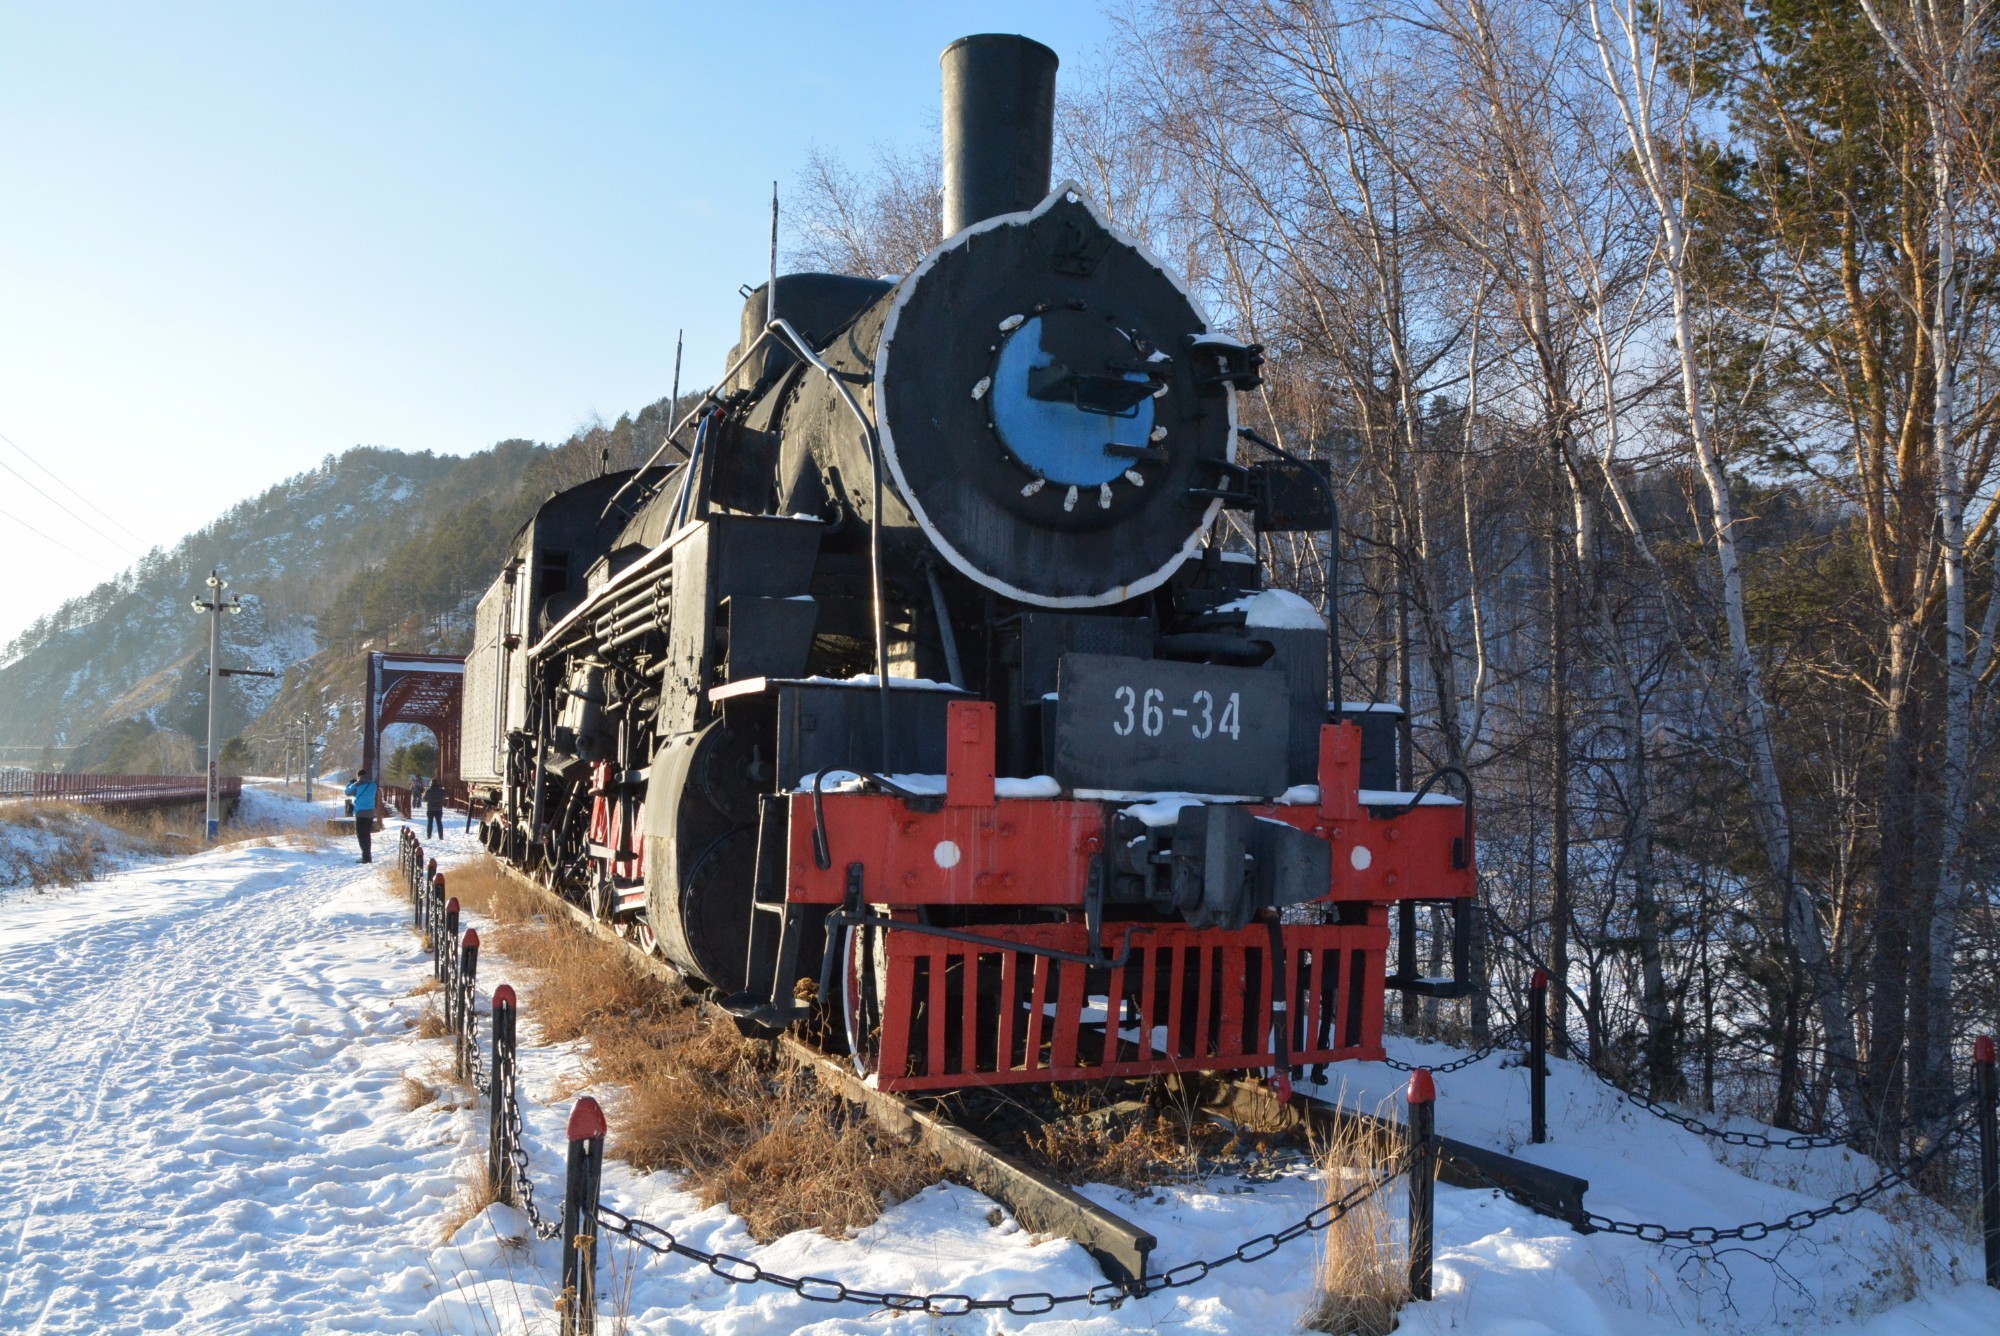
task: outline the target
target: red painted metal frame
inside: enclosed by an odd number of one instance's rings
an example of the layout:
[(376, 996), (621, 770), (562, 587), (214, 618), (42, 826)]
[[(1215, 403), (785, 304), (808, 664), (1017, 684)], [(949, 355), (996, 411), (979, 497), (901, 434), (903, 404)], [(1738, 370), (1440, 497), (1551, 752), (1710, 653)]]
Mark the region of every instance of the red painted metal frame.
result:
[[(950, 707), (947, 791), (941, 812), (915, 812), (901, 798), (879, 793), (840, 793), (821, 796), (833, 865), (821, 870), (813, 857), (814, 801), (807, 792), (791, 795), (788, 898), (794, 903), (832, 905), (843, 901), (849, 865), (861, 863), (869, 902), (892, 905), (1080, 907), (1092, 859), (1104, 846), (1107, 802), (993, 798), (991, 703), (955, 701)], [(1322, 729), (1320, 800), (1315, 804), (1250, 804), (1252, 814), (1284, 822), (1326, 840), (1333, 847), (1332, 876), (1325, 897), (1339, 902), (1467, 898), (1476, 892), (1476, 871), (1452, 866), (1453, 842), (1466, 832), (1465, 808), (1455, 802), (1424, 805), (1393, 816), (1377, 817), (1359, 802), (1359, 730), (1345, 723)]]
[[(948, 711), (946, 792), (934, 813), (887, 793), (836, 793), (820, 797), (832, 865), (820, 868), (812, 850), (817, 818), (812, 794), (793, 794), (790, 808), (788, 900), (798, 905), (842, 904), (857, 864), (865, 903), (904, 919), (927, 907), (953, 907), (978, 935), (1020, 945), (988, 947), (913, 931), (888, 930), (878, 1081), (884, 1090), (907, 1090), (1279, 1066), (1277, 1031), (1288, 1026), (1283, 1055), (1292, 1067), (1380, 1057), (1389, 906), (1394, 901), (1470, 898), (1477, 887), (1469, 839), (1462, 867), (1454, 866), (1454, 843), (1471, 833), (1464, 806), (1452, 801), (1379, 814), (1361, 801), (1359, 729), (1347, 723), (1322, 729), (1317, 803), (1248, 805), (1255, 816), (1284, 821), (1332, 846), (1332, 872), (1322, 900), (1342, 904), (1341, 922), (1280, 925), (1286, 999), (1273, 998), (1270, 924), (1234, 930), (1192, 928), (1181, 922), (1106, 923), (1098, 946), (1109, 959), (1131, 944), (1133, 955), (1111, 983), (1117, 1024), (1094, 1012), (1085, 967), (1032, 952), (1085, 953), (1089, 946), (1080, 910), (1115, 802), (996, 798), (992, 704), (954, 701)], [(967, 920), (962, 910), (1059, 910), (1067, 921), (1029, 924)]]
[(795, 903), (833, 905), (844, 899), (849, 864), (862, 863), (867, 897), (871, 902), (904, 905), (1081, 907), (1091, 856), (1102, 849), (1104, 805), (1100, 803), (1023, 799), (1000, 800), (988, 807), (947, 807), (936, 813), (911, 812), (900, 799), (883, 794), (841, 793), (822, 796), (834, 864), (828, 869), (817, 868), (812, 852), (813, 808), (811, 794), (793, 794), (790, 827), (791, 874), (788, 897)]
[(600, 761), (593, 766), (591, 784), (592, 810), (587, 836), (593, 857), (608, 864), (615, 884), (622, 887), (635, 885), (643, 879), (645, 838), (640, 812), (643, 804), (631, 791), (613, 786), (613, 765)]

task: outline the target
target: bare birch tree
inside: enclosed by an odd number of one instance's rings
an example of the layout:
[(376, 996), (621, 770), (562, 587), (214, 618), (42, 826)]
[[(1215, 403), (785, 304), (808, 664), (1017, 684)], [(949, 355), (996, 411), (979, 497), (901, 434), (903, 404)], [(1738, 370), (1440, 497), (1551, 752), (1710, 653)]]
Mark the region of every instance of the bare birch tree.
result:
[(1732, 486), (1713, 439), (1696, 329), (1687, 236), (1689, 154), (1676, 154), (1677, 170), (1661, 151), (1663, 134), (1687, 143), (1688, 102), (1662, 108), (1666, 101), (1659, 40), (1637, 0), (1594, 0), (1586, 10), (1606, 79), (1624, 119), (1636, 169), (1652, 203), (1662, 245), (1661, 265), (1671, 302), (1672, 332), (1686, 415), (1688, 443), (1708, 498), (1730, 655), (1746, 725), (1749, 782), (1769, 868), (1784, 898), (1792, 945), (1812, 982), (1820, 1022), (1833, 1056), (1844, 1110), (1852, 1124), (1861, 1122), (1861, 1104), (1854, 1084), (1855, 1048), (1844, 987), (1831, 968), (1819, 911), (1795, 869), (1791, 818), (1781, 779), (1761, 664), (1749, 637)]

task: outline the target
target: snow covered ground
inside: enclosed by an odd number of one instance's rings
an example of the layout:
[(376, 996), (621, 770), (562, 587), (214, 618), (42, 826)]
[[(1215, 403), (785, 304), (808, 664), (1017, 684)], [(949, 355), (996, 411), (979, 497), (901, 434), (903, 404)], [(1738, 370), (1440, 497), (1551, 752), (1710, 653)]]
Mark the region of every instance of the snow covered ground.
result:
[[(443, 1240), (446, 1210), (483, 1155), (484, 1113), (459, 1096), (407, 1109), (405, 1075), (425, 1080), (449, 1060), (445, 1042), (414, 1037), (427, 968), (398, 903), (344, 842), (297, 848), (278, 841), (137, 866), (71, 892), (0, 896), (0, 1332), (504, 1332), (549, 1330), (556, 1245), (524, 1242), (520, 1213), (495, 1206)], [(1835, 1328), (1881, 1336), (2000, 1329), (2000, 1294), (1979, 1285), (1972, 1241), (1911, 1197), (1786, 1238), (1703, 1256), (1604, 1235), (1584, 1237), (1485, 1193), (1439, 1188), (1437, 1300), (1405, 1310), (1402, 1332), (1597, 1333)], [(1495, 1059), (1439, 1080), (1441, 1129), (1589, 1177), (1593, 1210), (1674, 1225), (1777, 1218), (1876, 1175), (1846, 1151), (1726, 1153), (1623, 1102), (1580, 1070), (1558, 1063), (1551, 1093), (1552, 1145), (1525, 1148), (1526, 1077)], [(614, 1239), (601, 1281), (605, 1312), (624, 1311), (631, 1332), (828, 1333), (894, 1329), (952, 1333), (1275, 1332), (1292, 1328), (1312, 1297), (1311, 1241), (1172, 1293), (1031, 1320), (988, 1313), (944, 1320), (817, 1304), (766, 1286), (735, 1286), (683, 1259), (638, 1256)], [(704, 1248), (744, 1254), (773, 1269), (903, 1292), (1081, 1292), (1102, 1279), (1080, 1248), (1026, 1234), (967, 1188), (932, 1187), (847, 1241), (800, 1233), (761, 1248), (723, 1207), (700, 1209), (666, 1177), (611, 1164), (605, 1199)], [(1228, 1178), (1133, 1197), (1105, 1188), (1090, 1193), (1159, 1234), (1161, 1266), (1215, 1254), (1302, 1216), (1319, 1202), (1318, 1184), (1296, 1177), (1252, 1185)], [(521, 1063), (527, 1137), (545, 1210), (560, 1198), (563, 1125), (579, 1071), (573, 1052), (534, 1044), (528, 1015)], [(1402, 1076), (1371, 1063), (1340, 1071), (1349, 1102), (1367, 1105), (1400, 1089)], [(259, 796), (277, 824), (313, 816), (299, 803)], [(508, 973), (491, 953), (481, 964), (483, 994)], [(472, 851), (456, 832), (441, 845), (447, 863)], [(1399, 1056), (1449, 1057), (1446, 1050), (1397, 1045)], [(377, 840), (393, 866), (394, 825)]]

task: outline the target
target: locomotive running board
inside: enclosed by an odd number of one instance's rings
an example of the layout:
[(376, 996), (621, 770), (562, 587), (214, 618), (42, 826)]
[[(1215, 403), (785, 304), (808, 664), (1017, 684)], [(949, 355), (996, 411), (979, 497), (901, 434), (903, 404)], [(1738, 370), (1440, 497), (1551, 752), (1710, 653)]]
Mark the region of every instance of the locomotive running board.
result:
[[(1584, 1195), (1590, 1185), (1587, 1180), (1462, 1141), (1439, 1136), (1438, 1180), (1452, 1186), (1477, 1189), (1500, 1186), (1539, 1214), (1559, 1220), (1581, 1233), (1592, 1232), (1584, 1222)], [(1303, 1126), (1323, 1131), (1342, 1121), (1356, 1121), (1401, 1137), (1407, 1134), (1403, 1123), (1303, 1094), (1295, 1094), (1288, 1103), (1281, 1103), (1275, 1092), (1253, 1080), (1209, 1078), (1199, 1090), (1203, 1109), (1256, 1128), (1283, 1130)]]
[(1092, 1254), (1109, 1282), (1129, 1282), (1142, 1278), (1157, 1240), (1153, 1234), (1014, 1159), (971, 1132), (932, 1115), (894, 1095), (865, 1085), (854, 1073), (787, 1033), (778, 1040), (786, 1052), (851, 1101), (863, 1105), (872, 1119), (894, 1132), (914, 1131), (925, 1146), (949, 1168), (960, 1173), (971, 1186), (1012, 1210), (1024, 1228), (1071, 1239)]

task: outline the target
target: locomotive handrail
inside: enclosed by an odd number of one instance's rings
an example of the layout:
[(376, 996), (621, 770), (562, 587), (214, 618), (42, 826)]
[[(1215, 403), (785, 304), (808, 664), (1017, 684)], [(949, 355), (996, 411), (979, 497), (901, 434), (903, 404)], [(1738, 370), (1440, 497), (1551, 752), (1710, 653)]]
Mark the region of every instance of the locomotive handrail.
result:
[[(769, 339), (776, 335), (792, 345), (806, 363), (825, 375), (864, 431), (871, 465), (870, 566), (874, 645), (880, 702), (881, 765), (889, 765), (889, 695), (880, 529), (883, 494), (880, 443), (875, 425), (865, 414), (842, 378), (827, 364), (787, 320), (775, 317), (730, 365), (717, 385), (726, 384)], [(683, 419), (672, 427), (660, 446), (611, 496), (600, 513), (600, 521), (632, 485), (674, 444), (677, 433), (715, 401), (715, 387), (709, 388)], [(683, 491), (691, 491), (692, 467), (683, 481)]]
[(879, 435), (874, 422), (864, 413), (845, 381), (824, 361), (785, 319), (771, 319), (764, 334), (781, 333), (795, 348), (803, 360), (826, 376), (860, 425), (866, 438), (871, 467), (870, 564), (874, 644), (879, 702), (880, 765), (886, 770), (889, 766), (890, 711), (881, 543), (881, 520), (883, 504), (883, 468)]
[(1432, 771), (1394, 814), (1400, 816), (1413, 811), (1440, 780), (1449, 776), (1457, 779), (1463, 791), (1464, 831), (1452, 852), (1453, 868), (1463, 869), (1469, 864), (1473, 845), (1474, 797), (1473, 781), (1467, 771), (1456, 765), (1443, 765)]
[(686, 455), (686, 465), (681, 474), (680, 484), (671, 509), (667, 527), (668, 532), (676, 532), (688, 522), (698, 503), (698, 490), (714, 419), (712, 414), (704, 417), (697, 426), (694, 444)]
[(768, 327), (729, 366), (720, 380), (703, 392), (693, 408), (677, 423), (672, 426), (661, 444), (645, 462), (626, 479), (607, 501), (599, 517), (600, 523), (626, 491), (635, 484), (642, 475), (656, 463), (669, 447), (680, 449), (684, 457), (689, 457), (689, 451), (680, 448), (675, 439), (680, 431), (704, 411), (711, 402), (719, 402), (715, 397), (715, 388), (725, 384), (744, 366), (770, 335), (771, 331)]

